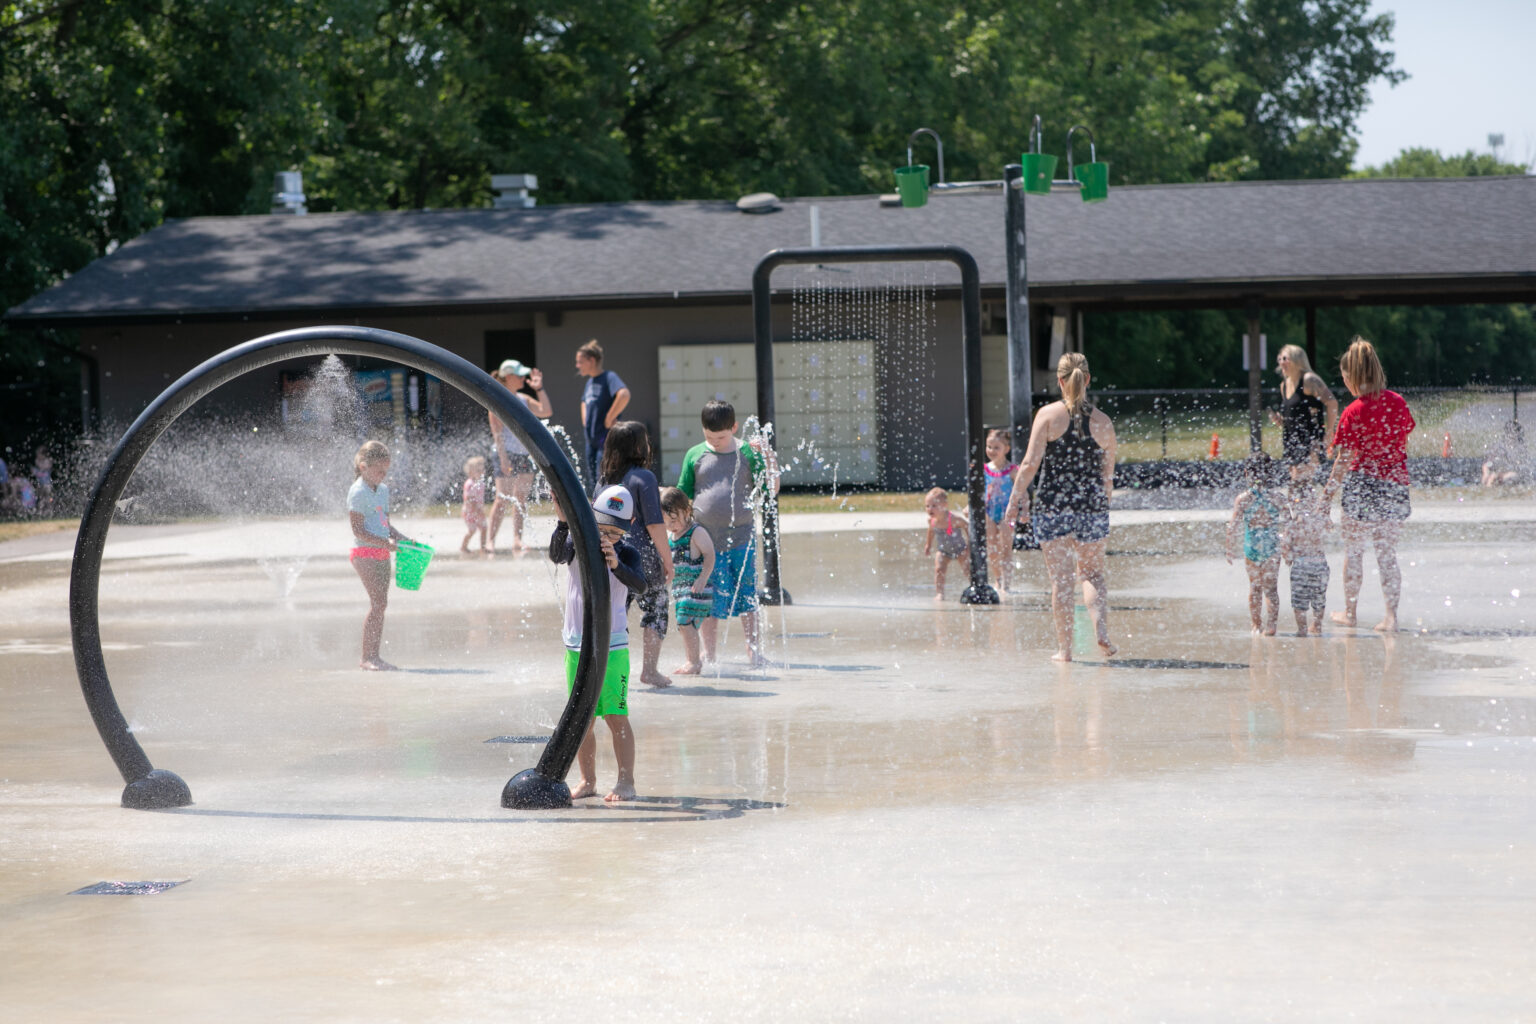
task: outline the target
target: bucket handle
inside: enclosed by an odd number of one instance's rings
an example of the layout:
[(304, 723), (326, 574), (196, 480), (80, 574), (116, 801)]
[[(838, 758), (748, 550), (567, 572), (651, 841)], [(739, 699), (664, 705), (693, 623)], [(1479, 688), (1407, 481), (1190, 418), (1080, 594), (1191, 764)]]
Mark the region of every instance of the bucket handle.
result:
[(938, 184), (943, 184), (945, 180), (943, 147), (942, 140), (937, 132), (930, 128), (920, 127), (912, 132), (907, 142), (907, 166), (913, 166), (913, 158), (912, 147), (915, 140), (921, 135), (926, 134), (932, 137), (936, 145), (937, 152)]
[(1066, 146), (1067, 156), (1067, 179), (1075, 180), (1074, 171), (1072, 141), (1074, 133), (1080, 131), (1087, 135), (1090, 143), (1090, 162), (1096, 162), (1096, 148), (1092, 133), (1086, 126), (1076, 125), (1068, 130)]

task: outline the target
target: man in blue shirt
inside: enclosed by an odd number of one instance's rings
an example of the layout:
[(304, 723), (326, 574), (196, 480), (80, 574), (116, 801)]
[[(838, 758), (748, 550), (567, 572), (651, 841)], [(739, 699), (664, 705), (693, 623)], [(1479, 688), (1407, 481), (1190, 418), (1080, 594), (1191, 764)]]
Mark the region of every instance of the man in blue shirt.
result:
[(576, 369), (579, 374), (588, 378), (582, 397), (581, 416), (586, 442), (586, 456), (589, 486), (596, 486), (604, 446), (609, 429), (620, 417), (630, 400), (630, 391), (616, 373), (603, 370), (603, 348), (594, 338), (582, 345), (576, 353)]

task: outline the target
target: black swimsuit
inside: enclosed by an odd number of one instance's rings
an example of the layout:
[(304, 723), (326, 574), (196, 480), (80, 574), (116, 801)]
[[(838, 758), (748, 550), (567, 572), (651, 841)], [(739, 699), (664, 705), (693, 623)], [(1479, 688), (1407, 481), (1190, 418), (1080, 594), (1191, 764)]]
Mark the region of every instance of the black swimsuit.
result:
[(1104, 452), (1092, 435), (1088, 425), (1093, 408), (1085, 405), (1081, 415), (1070, 419), (1068, 427), (1060, 437), (1046, 443), (1035, 500), (1035, 507), (1044, 514), (1066, 512), (1093, 514), (1108, 511), (1108, 498), (1105, 490), (1103, 466)]
[(1309, 463), (1314, 455), (1321, 457), (1325, 430), (1324, 405), (1320, 399), (1305, 392), (1304, 381), (1299, 383), (1289, 397), (1283, 399), (1281, 407), (1282, 425), (1282, 460), (1287, 467)]

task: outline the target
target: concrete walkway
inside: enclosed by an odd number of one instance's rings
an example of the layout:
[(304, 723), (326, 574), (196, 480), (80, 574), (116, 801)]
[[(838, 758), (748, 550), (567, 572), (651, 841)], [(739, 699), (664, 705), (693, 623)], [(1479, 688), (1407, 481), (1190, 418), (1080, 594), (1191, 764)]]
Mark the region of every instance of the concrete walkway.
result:
[[(1244, 568), (1226, 564), (1209, 540), (1221, 512), (1115, 513), (1130, 542), (1110, 562), (1110, 623), (1121, 652), (1106, 662), (1085, 633), (1070, 665), (1051, 662), (1052, 626), (1039, 553), (1020, 553), (1014, 594), (986, 608), (936, 601), (918, 512), (786, 517), (784, 579), (796, 603), (765, 610), (767, 668), (746, 664), (738, 620), (722, 627), (720, 663), (663, 691), (630, 685), (640, 801), (541, 813), (502, 810), (501, 785), (536, 761), (566, 698), (560, 637), (564, 577), (543, 558), (457, 559), (457, 520), (401, 521), (444, 550), (420, 592), (392, 591), (384, 637), (395, 674), (355, 669), (365, 596), (346, 560), (342, 521), (113, 527), (102, 576), (100, 618), (108, 668), (124, 715), (152, 763), (186, 779), (196, 803), (171, 813), (122, 810), (120, 779), (81, 701), (67, 630), (69, 533), (0, 545), (0, 1000), (5, 1020), (71, 1022), (731, 1021), (1525, 1021), (1536, 1019), (1536, 804), (1536, 553), (1529, 502), (1422, 503), (1400, 550), (1406, 580), (1400, 634), (1331, 628), (1323, 639), (1249, 634)], [(606, 726), (597, 725), (599, 785), (615, 773)], [(1369, 572), (1361, 616), (1379, 615), (1380, 590)], [(662, 647), (664, 669), (681, 660), (675, 635)]]

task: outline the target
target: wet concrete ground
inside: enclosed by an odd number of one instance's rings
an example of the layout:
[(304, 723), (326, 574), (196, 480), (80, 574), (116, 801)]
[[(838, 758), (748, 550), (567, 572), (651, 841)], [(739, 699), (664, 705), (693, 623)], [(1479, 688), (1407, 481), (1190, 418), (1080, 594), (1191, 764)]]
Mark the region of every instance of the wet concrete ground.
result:
[[(101, 594), (107, 662), (121, 704), (152, 761), (186, 779), (197, 803), (174, 813), (120, 809), (121, 783), (80, 700), (67, 633), (68, 537), (0, 544), (0, 1003), (13, 1021), (548, 1020), (584, 1013), (622, 1020), (1528, 1020), (1536, 1016), (1536, 615), (1536, 511), (1526, 499), (1463, 506), (1420, 499), (1404, 545), (1403, 633), (1336, 630), (1322, 640), (1249, 636), (1243, 570), (1219, 558), (1220, 514), (1117, 512), (1109, 572), (1118, 658), (1053, 665), (1039, 554), (1020, 555), (1019, 592), (997, 609), (933, 603), (918, 514), (788, 518), (784, 577), (796, 603), (769, 612), (771, 668), (746, 672), (738, 630), (725, 636), (720, 673), (632, 696), (641, 802), (537, 814), (500, 809), (502, 783), (535, 760), (563, 703), (557, 573), (541, 559), (437, 560), (420, 593), (393, 592), (384, 654), (407, 671), (381, 675), (354, 670), (364, 595), (343, 558), (345, 526), (303, 522), (112, 529)], [(156, 895), (71, 895), (94, 882), (183, 881)], [(455, 522), (400, 523), (445, 550), (457, 546)], [(1381, 612), (1374, 570), (1368, 568), (1362, 622)], [(613, 780), (607, 736), (599, 726), (599, 783)], [(1332, 552), (1331, 607), (1339, 606), (1339, 552)], [(669, 638), (663, 668), (681, 659)]]

